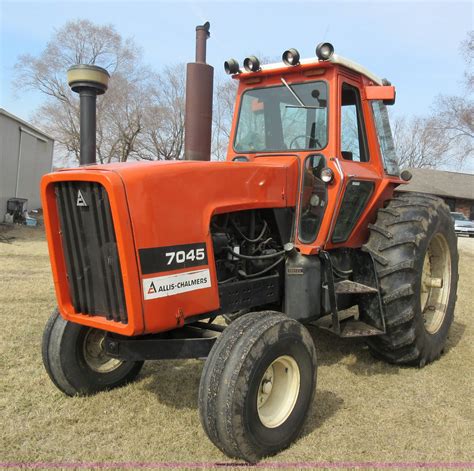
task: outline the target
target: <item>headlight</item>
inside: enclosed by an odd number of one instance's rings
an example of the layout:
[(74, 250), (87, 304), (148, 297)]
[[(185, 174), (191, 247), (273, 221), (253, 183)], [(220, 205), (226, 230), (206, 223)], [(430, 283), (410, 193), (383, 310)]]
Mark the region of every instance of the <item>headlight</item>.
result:
[(332, 44), (330, 43), (320, 43), (316, 48), (316, 54), (319, 60), (325, 61), (330, 59), (334, 52), (334, 48)]
[(295, 49), (294, 48), (290, 48), (284, 52), (282, 56), (282, 60), (285, 64), (286, 65), (291, 66), (295, 66), (299, 64), (300, 62), (300, 56), (299, 52)]
[(259, 59), (255, 56), (250, 56), (244, 59), (244, 67), (246, 71), (251, 72), (257, 72), (261, 70), (260, 63)]

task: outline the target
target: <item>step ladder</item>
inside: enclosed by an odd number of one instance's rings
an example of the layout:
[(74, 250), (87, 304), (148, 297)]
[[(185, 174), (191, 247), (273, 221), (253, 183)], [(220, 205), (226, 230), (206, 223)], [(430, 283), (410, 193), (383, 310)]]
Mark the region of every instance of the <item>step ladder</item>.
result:
[[(323, 268), (325, 272), (326, 284), (322, 288), (327, 290), (331, 313), (315, 321), (313, 325), (332, 332), (341, 337), (347, 338), (380, 335), (386, 332), (383, 306), (380, 293), (380, 289), (373, 261), (369, 253), (354, 253), (354, 258), (364, 258), (364, 260), (356, 260), (353, 264), (354, 268), (353, 273), (354, 280), (344, 280), (334, 283), (332, 265), (329, 253), (322, 251), (320, 255), (323, 262)], [(355, 313), (348, 311), (338, 312), (337, 297), (341, 295), (352, 295), (357, 297), (359, 306), (366, 306), (365, 310), (373, 314), (372, 318), (365, 316), (363, 320), (359, 318), (359, 312)], [(360, 270), (356, 267), (368, 267), (372, 270)]]

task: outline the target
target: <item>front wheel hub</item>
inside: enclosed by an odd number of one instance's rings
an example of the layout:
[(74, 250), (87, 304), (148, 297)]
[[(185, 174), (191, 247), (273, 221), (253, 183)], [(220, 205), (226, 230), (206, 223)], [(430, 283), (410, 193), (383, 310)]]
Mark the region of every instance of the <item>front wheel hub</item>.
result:
[(260, 382), (257, 394), (257, 409), (260, 420), (265, 427), (270, 428), (276, 428), (285, 422), (293, 410), (295, 406), (299, 393), (300, 387), (300, 372), (297, 364), (293, 357), (286, 355), (279, 357), (272, 362), (265, 372)]
[(108, 355), (105, 350), (105, 332), (97, 329), (89, 329), (84, 338), (83, 347), (83, 355), (86, 363), (90, 369), (98, 373), (109, 373), (120, 367), (123, 363), (123, 361), (118, 359), (113, 358)]

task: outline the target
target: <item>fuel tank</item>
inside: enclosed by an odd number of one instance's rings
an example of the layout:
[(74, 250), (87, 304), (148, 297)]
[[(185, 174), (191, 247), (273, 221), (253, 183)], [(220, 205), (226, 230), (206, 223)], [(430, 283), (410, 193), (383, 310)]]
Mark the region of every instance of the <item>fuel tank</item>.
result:
[(42, 194), (46, 231), (59, 310), (66, 320), (130, 336), (166, 331), (183, 325), (187, 318), (213, 312), (220, 307), (210, 227), (212, 215), (248, 209), (292, 207), (296, 206), (298, 178), (298, 159), (294, 156), (259, 158), (251, 162), (205, 162), (187, 161), (143, 162), (84, 167), (65, 170), (46, 175), (42, 180)]

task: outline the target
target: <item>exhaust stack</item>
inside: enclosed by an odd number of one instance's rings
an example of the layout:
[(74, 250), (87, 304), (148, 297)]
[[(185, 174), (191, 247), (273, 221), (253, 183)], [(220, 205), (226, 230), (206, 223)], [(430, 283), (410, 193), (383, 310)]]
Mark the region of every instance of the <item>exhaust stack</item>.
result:
[(186, 89), (185, 118), (185, 149), (184, 156), (185, 160), (199, 160), (206, 161), (210, 160), (212, 124), (213, 77), (214, 68), (206, 63), (206, 42), (210, 35), (209, 31), (211, 23), (207, 22), (205, 24), (196, 27), (196, 55), (195, 62), (187, 64)]
[(109, 75), (106, 69), (93, 65), (79, 64), (68, 69), (67, 74), (68, 83), (72, 90), (80, 95), (80, 165), (84, 165), (96, 163), (96, 101), (97, 95), (104, 94), (108, 87)]

